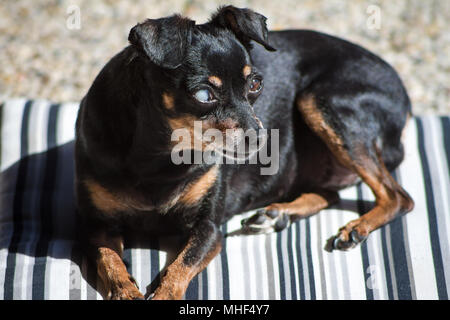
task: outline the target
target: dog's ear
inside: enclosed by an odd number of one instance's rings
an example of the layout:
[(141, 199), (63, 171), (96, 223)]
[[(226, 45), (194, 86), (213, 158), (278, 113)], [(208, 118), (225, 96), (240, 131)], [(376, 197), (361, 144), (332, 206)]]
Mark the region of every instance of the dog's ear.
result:
[(226, 6), (219, 8), (217, 13), (213, 15), (209, 23), (224, 28), (231, 30), (235, 35), (247, 48), (251, 48), (250, 39), (264, 46), (268, 51), (276, 51), (276, 49), (269, 45), (267, 36), (268, 32), (266, 24), (266, 17), (249, 9), (243, 8), (237, 8), (233, 6)]
[(161, 67), (165, 68), (174, 69), (181, 65), (186, 53), (186, 49), (190, 45), (192, 30), (196, 22), (178, 15), (174, 15), (169, 17), (157, 19), (148, 19), (132, 28), (129, 34), (128, 40), (134, 45), (143, 50), (152, 62)]

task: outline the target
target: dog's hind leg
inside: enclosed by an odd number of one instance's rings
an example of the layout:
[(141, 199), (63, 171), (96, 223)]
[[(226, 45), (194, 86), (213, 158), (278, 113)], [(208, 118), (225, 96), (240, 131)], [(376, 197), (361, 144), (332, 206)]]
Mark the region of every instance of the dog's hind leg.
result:
[(409, 212), (414, 208), (414, 203), (407, 192), (395, 181), (387, 169), (381, 157), (380, 151), (375, 146), (375, 151), (377, 154), (377, 159), (361, 157), (362, 164), (353, 161), (354, 170), (360, 175), (362, 179), (371, 189), (375, 196), (376, 200), (375, 207), (357, 219), (350, 222), (340, 229), (337, 235), (329, 239), (326, 249), (330, 251), (334, 249), (345, 250), (352, 248), (367, 238), (369, 233), (379, 228), (393, 220), (398, 216)]
[[(362, 127), (348, 127), (336, 116), (332, 118), (333, 126), (326, 120), (322, 112), (318, 107), (313, 96), (308, 96), (298, 101), (298, 108), (308, 126), (327, 146), (337, 161), (350, 172), (356, 173), (371, 189), (376, 198), (376, 204), (374, 208), (359, 218), (350, 222), (339, 230), (338, 234), (330, 239), (327, 245), (327, 249), (331, 250), (335, 249), (344, 250), (351, 248), (367, 238), (369, 233), (386, 224), (399, 215), (413, 210), (414, 203), (408, 194), (393, 178), (387, 169), (381, 155), (381, 151), (376, 144), (376, 139), (371, 140), (365, 131), (364, 124), (351, 124)], [(272, 204), (258, 212), (250, 218), (243, 221), (244, 230), (254, 233), (261, 233), (273, 231), (279, 231), (287, 227), (293, 219), (308, 217), (338, 201), (338, 193), (331, 191), (321, 191), (314, 193), (307, 193), (290, 203)], [(339, 135), (334, 126), (339, 127)], [(329, 108), (327, 112), (333, 112)]]
[[(298, 101), (298, 108), (306, 123), (325, 143), (338, 161), (345, 167), (358, 174), (361, 178), (370, 188), (374, 194), (376, 199), (375, 207), (358, 219), (352, 221), (340, 229), (337, 235), (329, 240), (327, 249), (331, 250), (335, 249), (346, 250), (355, 246), (368, 237), (369, 233), (377, 229), (391, 221), (399, 215), (409, 212), (413, 209), (414, 203), (408, 194), (393, 178), (387, 169), (382, 157), (381, 151), (377, 144), (377, 137), (371, 137), (371, 133), (366, 131), (365, 124), (349, 118), (342, 118), (329, 107), (320, 109), (313, 95), (309, 95)], [(325, 117), (323, 110), (326, 110), (329, 114)], [(345, 121), (349, 122), (346, 126)]]

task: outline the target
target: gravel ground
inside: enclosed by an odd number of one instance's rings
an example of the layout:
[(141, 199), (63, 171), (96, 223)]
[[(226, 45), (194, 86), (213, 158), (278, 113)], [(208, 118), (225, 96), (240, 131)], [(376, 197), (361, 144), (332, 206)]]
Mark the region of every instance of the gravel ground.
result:
[[(252, 8), (268, 17), (268, 24), (270, 29), (301, 28), (313, 29), (339, 36), (360, 44), (378, 54), (395, 67), (404, 81), (413, 102), (413, 109), (416, 114), (432, 113), (450, 114), (450, 0), (304, 0), (249, 0), (245, 1), (153, 0), (122, 1), (104, 0), (35, 0), (1, 0), (0, 9), (0, 98), (23, 96), (61, 101), (79, 101), (84, 95), (98, 72), (107, 61), (127, 44), (127, 38), (130, 28), (147, 17), (155, 18), (181, 12), (202, 24), (220, 4), (230, 3), (240, 7)], [(80, 14), (79, 29), (76, 24), (78, 8)], [(376, 21), (378, 8), (380, 19)]]

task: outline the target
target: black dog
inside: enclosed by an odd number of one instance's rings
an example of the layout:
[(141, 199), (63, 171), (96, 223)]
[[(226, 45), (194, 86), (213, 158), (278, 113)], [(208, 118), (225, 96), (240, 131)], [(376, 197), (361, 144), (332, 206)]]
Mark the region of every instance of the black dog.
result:
[[(362, 180), (371, 188), (376, 198), (376, 206), (366, 214), (344, 226), (330, 242), (330, 249), (348, 249), (363, 241), (371, 232), (413, 208), (413, 201), (388, 173), (403, 160), (402, 131), (411, 112), (410, 101), (400, 79), (391, 67), (375, 55), (352, 43), (317, 32), (300, 30), (267, 32), (264, 16), (249, 10), (229, 6), (220, 8), (207, 24), (196, 25), (194, 21), (175, 15), (138, 24), (129, 32), (130, 45), (110, 60), (97, 77), (81, 105), (76, 126), (76, 184), (78, 208), (83, 224), (83, 240), (112, 299), (136, 299), (143, 298), (121, 260), (124, 234), (130, 230), (144, 229), (153, 236), (164, 226), (187, 237), (185, 247), (167, 269), (154, 293), (154, 299), (180, 299), (189, 283), (221, 250), (222, 236), (218, 227), (235, 214), (257, 208), (263, 208), (242, 224), (245, 230), (255, 232), (278, 231), (288, 226), (293, 219), (308, 217), (338, 201), (337, 191)], [(215, 128), (222, 132), (252, 129), (261, 133), (262, 124), (268, 129), (279, 129), (279, 142), (269, 135), (267, 144), (279, 143), (279, 170), (274, 175), (260, 175), (261, 164), (175, 164), (171, 157), (174, 144), (171, 137), (176, 128), (194, 132), (194, 121), (200, 121), (204, 129)], [(183, 152), (200, 152), (205, 150), (203, 144), (199, 149), (189, 145)]]

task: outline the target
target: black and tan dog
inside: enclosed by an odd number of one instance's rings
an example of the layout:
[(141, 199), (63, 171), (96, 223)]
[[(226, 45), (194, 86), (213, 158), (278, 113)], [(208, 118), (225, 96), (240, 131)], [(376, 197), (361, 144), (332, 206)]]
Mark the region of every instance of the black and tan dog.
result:
[[(81, 217), (86, 252), (96, 263), (98, 274), (112, 299), (136, 299), (143, 298), (121, 259), (124, 235), (131, 230), (144, 229), (152, 236), (165, 226), (186, 237), (185, 246), (167, 269), (153, 295), (153, 299), (180, 299), (189, 283), (221, 250), (222, 236), (219, 227), (233, 215), (256, 208), (264, 208), (242, 223), (247, 230), (262, 232), (278, 231), (288, 226), (293, 219), (309, 217), (339, 200), (337, 191), (362, 180), (370, 187), (377, 199), (373, 209), (340, 229), (330, 242), (331, 249), (349, 249), (364, 240), (372, 231), (413, 209), (413, 201), (388, 173), (403, 160), (402, 131), (411, 112), (410, 101), (400, 79), (391, 67), (375, 55), (352, 43), (317, 32), (302, 30), (267, 32), (264, 16), (249, 10), (227, 6), (219, 9), (209, 22), (199, 25), (188, 19), (177, 15), (143, 22), (132, 29), (129, 36), (130, 45), (110, 60), (97, 77), (81, 105), (76, 126), (76, 183), (78, 210)], [(240, 164), (174, 164), (171, 160), (172, 147), (171, 134), (175, 129), (186, 128), (192, 131), (194, 121), (201, 121), (205, 128), (258, 130), (262, 127), (279, 129), (279, 171), (273, 175), (260, 175), (260, 165)]]

